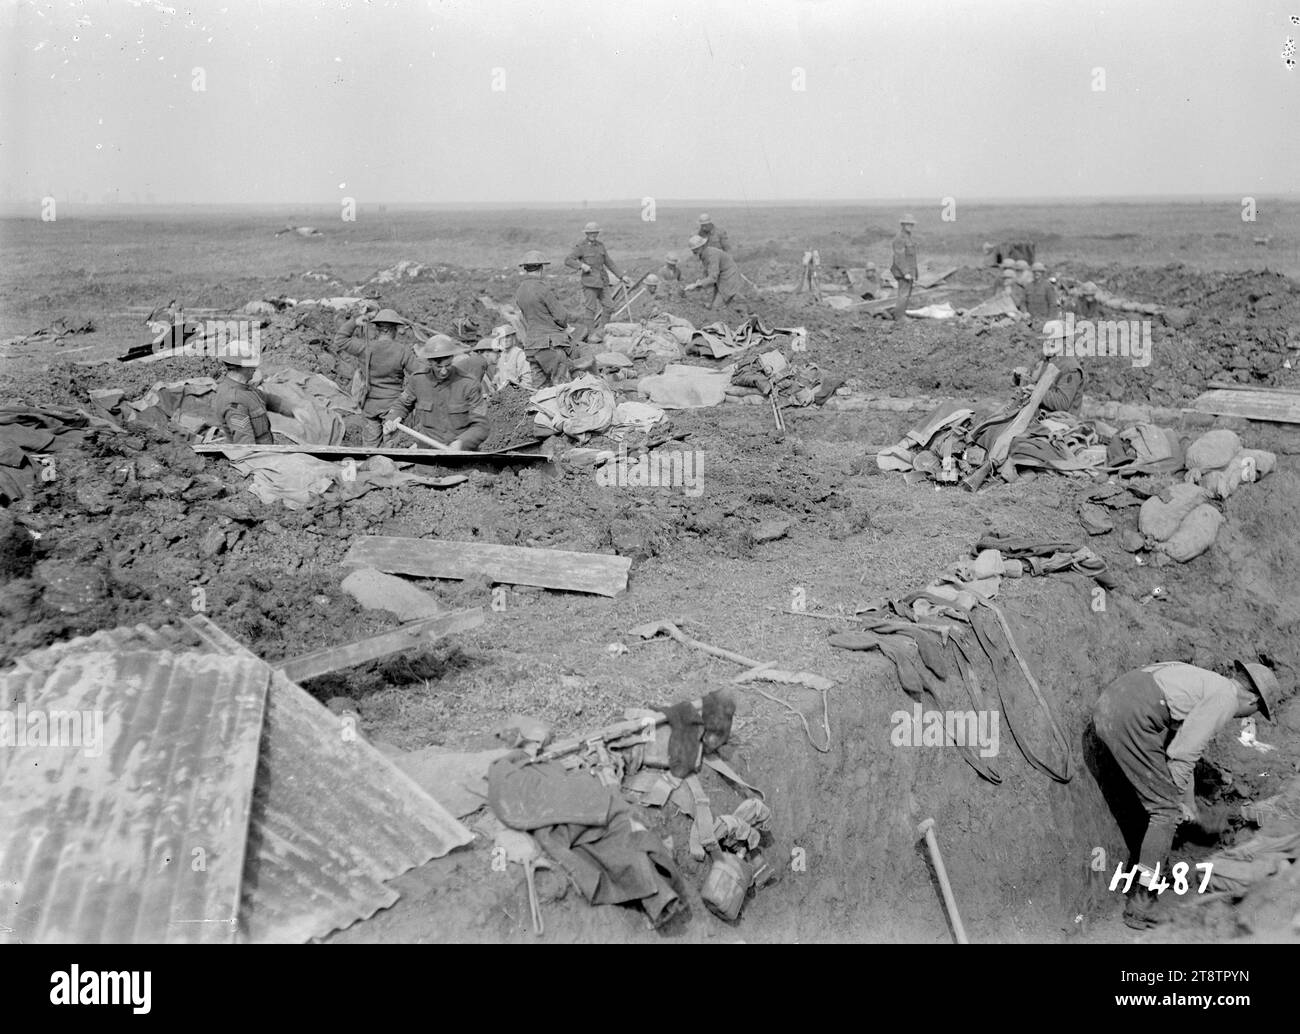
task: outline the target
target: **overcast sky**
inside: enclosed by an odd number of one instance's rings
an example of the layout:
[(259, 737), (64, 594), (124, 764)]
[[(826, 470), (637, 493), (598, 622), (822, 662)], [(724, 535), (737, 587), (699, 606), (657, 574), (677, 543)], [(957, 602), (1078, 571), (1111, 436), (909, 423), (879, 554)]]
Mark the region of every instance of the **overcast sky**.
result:
[(746, 200), (1292, 193), (1300, 190), (1300, 70), (1283, 64), (1284, 41), (1300, 38), (1300, 1), (1150, 0), (888, 0), (195, 0), (0, 0), (0, 195), (11, 201), (43, 197), (182, 202), (501, 202), (697, 198)]

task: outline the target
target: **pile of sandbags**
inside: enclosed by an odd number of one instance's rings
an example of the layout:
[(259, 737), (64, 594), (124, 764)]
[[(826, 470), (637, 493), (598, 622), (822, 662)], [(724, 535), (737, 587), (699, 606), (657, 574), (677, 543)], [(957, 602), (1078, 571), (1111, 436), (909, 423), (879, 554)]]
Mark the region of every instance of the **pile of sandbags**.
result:
[(1242, 448), (1240, 440), (1232, 430), (1216, 429), (1203, 435), (1186, 450), (1187, 480), (1145, 500), (1139, 514), (1139, 528), (1158, 551), (1181, 563), (1203, 554), (1213, 543), (1225, 518), (1210, 500), (1225, 500), (1240, 486), (1271, 473), (1276, 465), (1276, 456), (1268, 451)]
[(1187, 449), (1186, 460), (1189, 480), (1202, 486), (1211, 498), (1226, 499), (1242, 484), (1255, 481), (1272, 472), (1276, 465), (1276, 454), (1265, 450), (1243, 448), (1237, 435), (1232, 430), (1216, 429), (1206, 433)]

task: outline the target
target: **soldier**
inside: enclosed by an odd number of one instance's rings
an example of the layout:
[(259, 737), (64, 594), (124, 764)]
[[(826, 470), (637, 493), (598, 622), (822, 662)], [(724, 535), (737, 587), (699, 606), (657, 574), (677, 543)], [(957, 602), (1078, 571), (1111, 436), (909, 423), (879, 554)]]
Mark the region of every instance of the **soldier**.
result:
[(1274, 672), (1260, 664), (1237, 661), (1232, 679), (1179, 661), (1150, 664), (1121, 676), (1103, 691), (1094, 707), (1093, 729), (1136, 793), (1149, 818), (1136, 862), (1138, 882), (1127, 902), (1123, 918), (1126, 925), (1140, 930), (1155, 924), (1156, 892), (1153, 888), (1158, 867), (1168, 873), (1168, 856), (1176, 830), (1182, 821), (1207, 827), (1199, 812), (1194, 791), (1194, 768), (1215, 735), (1232, 721), (1258, 713), (1271, 720), (1281, 690)]
[(485, 395), (492, 395), (495, 389), (495, 371), (498, 359), (498, 352), (494, 338), (481, 338), (466, 351), (453, 358), (452, 365), (465, 376), (479, 384)]
[(1041, 262), (1034, 262), (1031, 268), (1032, 280), (1025, 289), (1027, 310), (1035, 321), (1049, 320), (1058, 314), (1058, 300), (1054, 285), (1046, 278), (1046, 265)]
[(917, 220), (909, 213), (905, 213), (900, 219), (900, 233), (893, 239), (891, 272), (898, 284), (898, 297), (893, 316), (895, 322), (903, 320), (918, 273), (917, 268), (917, 247), (911, 232)]
[(725, 231), (716, 227), (712, 221), (711, 216), (706, 213), (699, 216), (697, 235), (705, 238), (710, 247), (714, 247), (724, 252), (730, 253), (729, 240)]
[(487, 404), (479, 384), (454, 368), (452, 360), (462, 349), (448, 335), (436, 334), (414, 349), (416, 357), (427, 362), (426, 369), (408, 379), (406, 386), (388, 412), (383, 428), (385, 433), (394, 433), (398, 422), (403, 422), (414, 410), (414, 428), (454, 450), (474, 451), (489, 437), (490, 427), (487, 417)]
[(709, 246), (706, 238), (696, 235), (689, 239), (690, 248), (700, 261), (702, 269), (701, 278), (683, 287), (685, 291), (707, 288), (712, 289), (704, 308), (712, 310), (719, 300), (731, 308), (733, 301), (739, 296), (740, 288), (739, 270), (730, 254), (717, 248)]
[(1079, 294), (1074, 303), (1073, 310), (1079, 318), (1094, 319), (1102, 315), (1102, 309), (1096, 298), (1097, 290), (1095, 283), (1088, 281), (1083, 284), (1079, 290)]
[(354, 401), (360, 406), (363, 419), (361, 441), (362, 447), (377, 447), (383, 444), (382, 419), (404, 388), (406, 377), (421, 370), (424, 366), (415, 356), (411, 342), (398, 340), (399, 328), (409, 325), (395, 310), (387, 308), (379, 311), (369, 322), (377, 332), (373, 339), (354, 336), (359, 328), (364, 334), (365, 317), (347, 319), (339, 328), (334, 339), (334, 346), (358, 358), (357, 373), (354, 382)]
[(640, 300), (646, 304), (647, 310), (647, 317), (653, 317), (664, 310), (665, 295), (663, 286), (658, 275), (652, 273), (646, 276), (643, 282), (644, 293)]
[(630, 279), (622, 274), (614, 263), (603, 243), (599, 241), (600, 227), (596, 222), (588, 222), (584, 229), (584, 239), (574, 246), (564, 263), (566, 267), (581, 271), (580, 282), (583, 290), (584, 306), (593, 330), (607, 322), (613, 310), (617, 307), (607, 278), (606, 269), (626, 285), (630, 285)]
[(274, 439), (267, 409), (286, 415), (292, 415), (291, 407), (274, 395), (258, 388), (264, 378), (260, 369), (260, 351), (244, 338), (228, 342), (222, 360), (225, 365), (225, 374), (217, 384), (212, 409), (217, 427), (223, 431), (228, 442), (241, 445), (274, 444)]
[(665, 257), (664, 264), (655, 274), (659, 280), (659, 295), (666, 300), (679, 298), (683, 287), (683, 279), (679, 267), (679, 258), (676, 252), (669, 252)]
[(1017, 282), (1023, 287), (1027, 288), (1033, 280), (1033, 275), (1028, 261), (1024, 259), (1017, 259), (1015, 263), (1015, 267), (1017, 274)]
[(1026, 289), (1020, 284), (1017, 272), (1014, 268), (1005, 268), (1002, 272), (1002, 281), (1000, 289), (1010, 300), (1021, 313), (1027, 311)]
[(522, 315), (526, 340), (523, 345), (531, 373), (531, 387), (541, 388), (568, 378), (570, 337), (568, 333), (569, 315), (555, 293), (542, 279), (543, 267), (550, 264), (539, 251), (533, 250), (526, 253), (519, 264), (524, 274), (516, 293), (516, 302)]

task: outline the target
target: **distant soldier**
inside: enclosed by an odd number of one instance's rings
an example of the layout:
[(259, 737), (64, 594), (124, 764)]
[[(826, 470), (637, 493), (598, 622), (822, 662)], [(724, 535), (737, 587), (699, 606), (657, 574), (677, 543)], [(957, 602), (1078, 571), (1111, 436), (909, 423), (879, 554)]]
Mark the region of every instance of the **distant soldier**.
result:
[[(383, 442), (382, 419), (404, 388), (406, 377), (420, 371), (424, 365), (415, 357), (411, 341), (398, 340), (399, 329), (409, 324), (394, 309), (381, 309), (369, 322), (375, 329), (375, 337), (368, 340), (364, 335), (365, 317), (348, 319), (337, 330), (333, 345), (357, 358), (357, 371), (354, 383), (354, 400), (360, 407), (363, 419), (361, 441), (362, 447), (379, 447)], [(355, 336), (358, 329), (363, 335)]]
[(436, 334), (414, 349), (416, 357), (427, 362), (425, 370), (408, 379), (406, 386), (389, 411), (383, 426), (384, 433), (395, 433), (397, 423), (405, 421), (408, 415), (413, 413), (414, 429), (456, 450), (474, 451), (489, 437), (490, 427), (487, 417), (487, 404), (479, 384), (455, 369), (451, 361), (462, 351), (457, 342), (445, 334)]
[(731, 253), (727, 233), (714, 225), (710, 215), (706, 213), (699, 216), (697, 235), (705, 238), (709, 246), (716, 248), (724, 252)]
[(630, 285), (630, 279), (622, 274), (609, 255), (605, 245), (599, 241), (600, 227), (596, 222), (588, 222), (584, 229), (584, 239), (574, 246), (564, 263), (566, 267), (581, 271), (580, 282), (583, 290), (584, 308), (588, 315), (590, 325), (593, 330), (604, 324), (617, 307), (607, 278), (606, 269), (626, 285)]
[(730, 254), (717, 248), (709, 246), (706, 238), (697, 235), (690, 238), (689, 246), (701, 263), (702, 273), (701, 278), (684, 287), (685, 291), (709, 289), (710, 293), (704, 307), (712, 310), (719, 300), (730, 308), (740, 292), (740, 279), (738, 267)]
[(1027, 307), (1026, 289), (1019, 282), (1017, 271), (1013, 268), (1002, 270), (1002, 281), (1001, 290), (1020, 312), (1027, 312)]
[(570, 341), (568, 330), (570, 316), (554, 291), (542, 279), (543, 267), (550, 264), (538, 250), (526, 252), (519, 264), (524, 274), (516, 293), (516, 302), (523, 318), (526, 340), (523, 346), (532, 375), (532, 387), (540, 388), (568, 378), (569, 365), (568, 356)]
[(1094, 319), (1102, 315), (1102, 308), (1097, 299), (1097, 285), (1089, 280), (1080, 287), (1078, 295), (1073, 304), (1073, 310), (1078, 317), (1088, 319)]
[(225, 365), (225, 374), (217, 384), (212, 409), (217, 426), (223, 431), (228, 442), (243, 445), (274, 444), (274, 438), (269, 419), (268, 409), (286, 415), (292, 415), (291, 407), (274, 395), (258, 388), (264, 378), (260, 369), (260, 352), (245, 338), (228, 342), (222, 360)]
[(665, 295), (663, 286), (658, 274), (648, 274), (643, 281), (644, 293), (639, 300), (646, 305), (646, 317), (652, 317), (664, 311)]
[(1031, 267), (1032, 280), (1025, 289), (1027, 310), (1035, 321), (1048, 320), (1058, 315), (1058, 300), (1054, 285), (1047, 279), (1045, 263), (1035, 262)]
[(907, 306), (918, 274), (916, 241), (911, 234), (917, 220), (909, 213), (905, 213), (900, 219), (900, 231), (893, 240), (891, 272), (898, 284), (898, 296), (894, 311), (894, 320), (898, 322), (904, 319)]
[(676, 252), (670, 252), (665, 257), (664, 264), (656, 272), (659, 282), (659, 294), (665, 299), (675, 299), (680, 297), (683, 286), (683, 279), (679, 267), (679, 258)]
[(465, 351), (453, 358), (452, 365), (465, 376), (479, 384), (485, 395), (491, 395), (495, 389), (495, 380), (494, 376), (498, 359), (498, 352), (495, 342), (492, 338), (482, 338)]

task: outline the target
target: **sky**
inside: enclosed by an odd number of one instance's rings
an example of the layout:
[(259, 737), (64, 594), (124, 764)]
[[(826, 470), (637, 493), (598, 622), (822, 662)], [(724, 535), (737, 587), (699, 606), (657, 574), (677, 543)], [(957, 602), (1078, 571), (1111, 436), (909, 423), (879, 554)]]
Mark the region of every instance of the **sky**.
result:
[(185, 203), (567, 203), (635, 198), (733, 200), (1265, 195), (1300, 192), (1300, 68), (1284, 64), (1286, 40), (1300, 40), (1300, 0), (1114, 0), (468, 0), (0, 0), (0, 200)]

